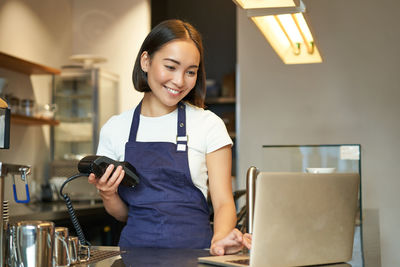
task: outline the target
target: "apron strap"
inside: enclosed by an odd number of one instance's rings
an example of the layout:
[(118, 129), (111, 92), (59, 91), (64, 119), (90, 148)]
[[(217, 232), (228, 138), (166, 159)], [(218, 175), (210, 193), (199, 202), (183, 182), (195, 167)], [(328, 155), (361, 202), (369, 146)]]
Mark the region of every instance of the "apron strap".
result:
[(178, 103), (178, 114), (177, 133), (177, 152), (186, 152), (187, 150), (187, 145), (188, 137), (186, 134), (186, 118), (185, 105), (183, 102), (179, 102), (181, 103)]
[[(186, 109), (185, 103), (181, 102), (179, 103), (178, 104), (178, 113), (177, 132), (177, 136), (176, 140), (177, 144), (177, 152), (185, 152), (187, 151), (187, 147), (188, 137), (186, 134), (186, 114), (185, 107)], [(130, 130), (129, 138), (129, 142), (135, 142), (137, 134), (140, 118), (141, 109), (142, 101), (140, 101), (134, 112), (133, 118)]]
[(136, 140), (137, 133), (139, 124), (141, 110), (142, 100), (141, 100), (139, 104), (137, 106), (134, 112), (133, 118), (130, 130), (129, 138), (129, 142), (135, 142)]

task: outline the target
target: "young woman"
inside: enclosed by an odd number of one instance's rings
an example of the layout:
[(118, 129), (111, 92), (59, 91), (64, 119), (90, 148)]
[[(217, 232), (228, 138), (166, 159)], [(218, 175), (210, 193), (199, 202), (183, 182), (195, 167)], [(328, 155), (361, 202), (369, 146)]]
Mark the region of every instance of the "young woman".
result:
[[(98, 180), (91, 174), (88, 181), (98, 188), (107, 212), (118, 220), (127, 222), (121, 234), (119, 245), (123, 247), (206, 248), (210, 247), (212, 255), (220, 255), (238, 252), (246, 243), (246, 238), (235, 228), (236, 215), (231, 186), (231, 141), (223, 121), (213, 113), (203, 109), (205, 93), (205, 76), (202, 40), (197, 30), (189, 24), (179, 20), (167, 20), (156, 26), (145, 39), (138, 54), (133, 71), (133, 82), (137, 91), (144, 92), (144, 97), (136, 108), (113, 117), (103, 126), (100, 135), (100, 141), (97, 153), (121, 161), (128, 161), (135, 167), (141, 180), (139, 185), (134, 188), (119, 186), (125, 172), (119, 167), (112, 173), (114, 166), (110, 165), (104, 175)], [(208, 206), (206, 200), (208, 189), (210, 193), (214, 212), (214, 230), (210, 227)]]

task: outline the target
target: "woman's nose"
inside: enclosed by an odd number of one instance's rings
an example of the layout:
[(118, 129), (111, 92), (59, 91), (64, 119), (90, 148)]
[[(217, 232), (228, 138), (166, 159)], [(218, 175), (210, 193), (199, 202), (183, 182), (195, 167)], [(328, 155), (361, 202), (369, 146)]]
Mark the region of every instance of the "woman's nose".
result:
[(173, 79), (173, 83), (178, 87), (182, 87), (184, 84), (184, 73), (176, 72)]

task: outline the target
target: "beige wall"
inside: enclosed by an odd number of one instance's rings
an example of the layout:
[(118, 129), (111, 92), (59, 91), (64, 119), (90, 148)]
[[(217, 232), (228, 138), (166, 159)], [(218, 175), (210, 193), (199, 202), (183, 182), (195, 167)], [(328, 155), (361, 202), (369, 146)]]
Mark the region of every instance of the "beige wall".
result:
[(399, 52), (400, 32), (396, 18), (400, 5), (398, 1), (385, 0), (381, 1), (365, 0), (310, 1), (305, 1), (316, 39), (324, 58), (323, 64), (297, 65), (284, 65), (252, 22), (248, 19), (243, 11), (238, 9), (238, 106), (239, 115), (238, 137), (239, 162), (238, 171), (238, 185), (243, 189), (246, 170), (251, 165), (262, 166), (262, 145), (287, 144), (362, 144), (362, 183), (364, 208), (375, 209), (379, 212), (382, 266), (400, 266), (400, 232), (399, 228), (400, 214), (399, 204), (400, 172), (399, 156), (400, 150), (400, 106), (398, 102), (400, 98)]
[(51, 66), (58, 67), (65, 59), (70, 52), (72, 47), (72, 34), (71, 30), (72, 8), (69, 0), (54, 1), (50, 0), (6, 0), (0, 2), (0, 47), (1, 51), (29, 60)]
[(131, 77), (134, 63), (136, 56), (145, 37), (150, 30), (150, 1), (146, 0), (119, 0), (116, 2), (111, 2), (107, 0), (74, 0), (73, 5), (73, 54), (92, 54), (101, 56), (107, 58), (108, 62), (98, 65), (112, 72), (119, 74), (120, 78), (119, 104), (119, 110), (122, 111), (132, 108), (140, 101), (142, 94), (134, 90)]

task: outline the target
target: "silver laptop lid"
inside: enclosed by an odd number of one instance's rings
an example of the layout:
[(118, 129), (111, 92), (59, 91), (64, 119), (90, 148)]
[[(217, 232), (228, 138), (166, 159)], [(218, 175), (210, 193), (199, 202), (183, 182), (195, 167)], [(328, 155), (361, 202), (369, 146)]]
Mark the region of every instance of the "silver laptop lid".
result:
[(300, 173), (284, 173), (260, 172), (257, 177), (253, 240), (250, 263), (252, 267), (265, 266), (296, 266), (345, 262), (350, 260), (352, 255), (354, 231), (358, 200), (359, 175), (355, 173), (340, 173), (322, 174)]

